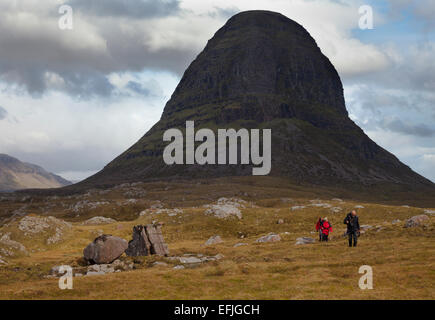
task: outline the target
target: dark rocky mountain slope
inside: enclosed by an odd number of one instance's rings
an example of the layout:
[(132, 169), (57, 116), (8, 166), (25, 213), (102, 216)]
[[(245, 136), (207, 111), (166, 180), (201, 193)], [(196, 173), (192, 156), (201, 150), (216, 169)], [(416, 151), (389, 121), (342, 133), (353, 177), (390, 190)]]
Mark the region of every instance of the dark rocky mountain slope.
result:
[(198, 178), (252, 175), (251, 165), (165, 165), (161, 154), (168, 143), (162, 141), (163, 132), (169, 128), (185, 128), (185, 120), (195, 120), (195, 128), (206, 127), (215, 130), (219, 128), (272, 128), (272, 165), (271, 176), (285, 177), (294, 182), (324, 185), (350, 185), (367, 186), (383, 184), (394, 185), (408, 190), (426, 189), (435, 190), (434, 184), (410, 169), (390, 153), (376, 144), (349, 118), (345, 105), (341, 80), (333, 65), (321, 51), (309, 33), (299, 24), (278, 13), (263, 11), (247, 11), (233, 16), (208, 42), (205, 48), (188, 67), (176, 89), (167, 103), (160, 120), (134, 145), (110, 163), (100, 172), (75, 186), (73, 188), (101, 187), (126, 182), (180, 178)]

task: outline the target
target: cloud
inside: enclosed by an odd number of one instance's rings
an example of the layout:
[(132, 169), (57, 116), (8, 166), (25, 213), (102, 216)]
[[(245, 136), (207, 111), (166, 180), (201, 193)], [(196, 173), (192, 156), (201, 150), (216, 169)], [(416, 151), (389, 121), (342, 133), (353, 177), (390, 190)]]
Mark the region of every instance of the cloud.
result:
[(138, 19), (141, 18), (153, 18), (171, 15), (180, 11), (178, 0), (139, 0), (135, 1), (127, 0), (95, 0), (91, 1), (85, 0), (71, 0), (65, 3), (69, 5), (75, 10), (79, 10), (87, 14), (108, 17), (117, 17), (119, 16)]
[(6, 111), (1, 105), (0, 107), (0, 120), (6, 119), (6, 118), (8, 115), (7, 109)]
[(401, 119), (385, 119), (380, 123), (383, 127), (394, 132), (423, 137), (430, 137), (435, 136), (435, 128), (431, 128), (424, 124), (419, 124), (415, 125), (411, 124), (407, 124), (400, 120)]

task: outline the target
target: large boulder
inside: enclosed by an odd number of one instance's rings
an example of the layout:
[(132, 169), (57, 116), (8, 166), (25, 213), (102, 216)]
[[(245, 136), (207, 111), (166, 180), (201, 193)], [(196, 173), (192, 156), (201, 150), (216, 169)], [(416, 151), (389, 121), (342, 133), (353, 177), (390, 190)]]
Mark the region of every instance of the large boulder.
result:
[(416, 227), (424, 225), (425, 223), (429, 221), (429, 217), (426, 215), (416, 215), (418, 216), (414, 216), (407, 220), (407, 221), (404, 227), (406, 228), (411, 227)]
[(127, 241), (121, 238), (110, 235), (102, 235), (98, 237), (83, 250), (84, 258), (88, 263), (93, 264), (108, 264), (112, 262), (121, 256), (125, 251), (128, 247)]
[(168, 246), (164, 241), (161, 229), (162, 224), (159, 223), (155, 224), (149, 224), (145, 226), (139, 225), (133, 227), (133, 238), (128, 244), (128, 248), (125, 253), (130, 256), (146, 256), (150, 254), (156, 254), (162, 256), (168, 256), (169, 254)]
[(133, 239), (129, 241), (127, 251), (126, 249), (126, 254), (129, 256), (146, 256), (150, 254), (151, 252), (151, 245), (150, 241), (149, 241), (145, 231), (145, 227), (142, 225), (138, 225), (133, 227), (133, 233), (132, 237)]

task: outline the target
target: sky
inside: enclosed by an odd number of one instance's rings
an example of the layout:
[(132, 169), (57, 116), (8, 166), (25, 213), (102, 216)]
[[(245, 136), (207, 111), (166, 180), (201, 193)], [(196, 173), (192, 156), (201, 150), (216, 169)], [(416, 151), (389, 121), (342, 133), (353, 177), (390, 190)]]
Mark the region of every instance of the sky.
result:
[[(201, 51), (212, 36), (231, 16), (241, 11), (258, 9), (277, 11), (294, 20), (306, 28), (338, 71), (343, 83), (347, 108), (351, 118), (378, 144), (394, 154), (414, 170), (435, 182), (435, 18), (435, 0), (235, 0), (92, 0), (0, 0), (0, 153), (5, 153), (27, 162), (37, 164), (72, 181), (78, 181), (95, 173), (142, 137), (149, 128), (159, 120), (165, 104), (170, 97), (187, 66)], [(359, 22), (362, 15), (358, 8), (368, 4), (373, 10), (373, 29), (360, 29)], [(58, 22), (66, 12), (58, 12), (63, 4), (72, 7), (72, 29), (61, 29)]]

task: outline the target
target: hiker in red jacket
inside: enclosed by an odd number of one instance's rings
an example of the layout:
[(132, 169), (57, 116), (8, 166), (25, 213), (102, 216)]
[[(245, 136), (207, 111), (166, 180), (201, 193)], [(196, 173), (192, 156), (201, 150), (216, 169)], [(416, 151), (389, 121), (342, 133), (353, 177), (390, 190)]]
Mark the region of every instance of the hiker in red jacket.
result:
[(332, 226), (329, 222), (327, 217), (326, 216), (323, 220), (323, 222), (320, 227), (320, 229), (322, 233), (322, 241), (326, 241), (327, 243), (328, 239), (329, 233), (332, 232)]

